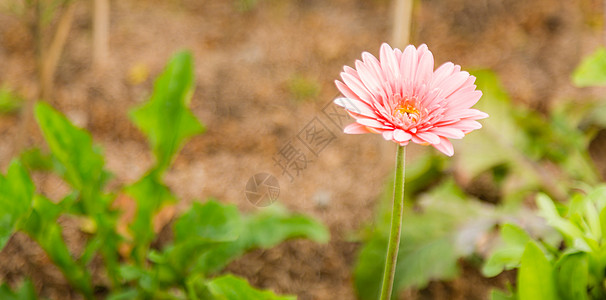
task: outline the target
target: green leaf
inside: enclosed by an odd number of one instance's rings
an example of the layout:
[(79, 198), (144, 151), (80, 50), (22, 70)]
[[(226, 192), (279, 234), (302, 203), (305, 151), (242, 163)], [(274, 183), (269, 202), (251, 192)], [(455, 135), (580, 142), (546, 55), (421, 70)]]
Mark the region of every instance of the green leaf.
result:
[(203, 204), (194, 203), (191, 209), (180, 217), (175, 223), (174, 227), (175, 233), (175, 243), (182, 243), (193, 240), (198, 240), (218, 242), (232, 241), (237, 239), (241, 232), (242, 228), (242, 221), (239, 213), (235, 205), (224, 205), (214, 200), (210, 200)]
[(588, 294), (587, 296), (589, 270), (587, 254), (582, 252), (577, 252), (573, 253), (569, 253), (562, 256), (556, 264), (556, 277), (559, 294), (565, 300), (581, 300), (588, 299)]
[(256, 289), (248, 284), (247, 280), (231, 275), (226, 275), (214, 278), (207, 283), (207, 286), (210, 292), (216, 299), (229, 300), (295, 300), (296, 296), (278, 296), (270, 291), (264, 291)]
[(35, 240), (47, 254), (54, 264), (60, 269), (67, 279), (74, 287), (87, 296), (91, 296), (93, 292), (90, 275), (85, 267), (77, 263), (73, 258), (63, 238), (61, 226), (57, 224), (56, 220), (62, 211), (61, 207), (55, 204), (48, 199), (37, 194), (34, 198), (33, 210), (29, 217), (23, 224), (23, 230)]
[(24, 102), (23, 98), (8, 87), (2, 86), (0, 89), (0, 114), (5, 114), (12, 113), (20, 109)]
[(28, 214), (32, 205), (34, 186), (29, 176), (19, 161), (12, 161), (8, 170), (6, 176), (0, 176), (0, 250), (5, 246), (8, 240), (16, 228), (17, 224)]
[(574, 84), (579, 87), (598, 86), (602, 86), (606, 85), (606, 48), (600, 47), (592, 54), (584, 58), (578, 67), (573, 71), (572, 78)]
[(134, 253), (136, 259), (141, 260), (145, 259), (148, 245), (154, 239), (153, 220), (154, 216), (161, 208), (164, 204), (175, 202), (176, 198), (168, 188), (160, 182), (155, 174), (147, 174), (137, 182), (125, 188), (125, 192), (135, 200), (137, 204), (137, 210), (133, 221), (130, 226), (135, 246)]
[(204, 128), (188, 108), (189, 102), (193, 92), (194, 77), (193, 68), (193, 58), (189, 52), (180, 52), (173, 56), (164, 71), (155, 82), (153, 94), (148, 102), (130, 112), (131, 119), (134, 123), (147, 137), (156, 157), (156, 168), (161, 172), (169, 166), (175, 153), (181, 148), (187, 138), (202, 132)]
[(39, 148), (35, 147), (22, 151), (19, 157), (23, 164), (28, 170), (39, 170), (48, 171), (53, 168), (53, 159), (51, 155), (43, 153)]
[(555, 300), (559, 299), (554, 278), (553, 269), (550, 262), (544, 253), (534, 241), (530, 241), (527, 245), (522, 257), (517, 279), (518, 287), (518, 294), (519, 300), (531, 300), (544, 299)]
[(543, 194), (539, 194), (536, 199), (539, 210), (539, 215), (547, 220), (548, 224), (556, 229), (566, 237), (572, 240), (576, 240), (581, 239), (585, 236), (582, 231), (570, 221), (561, 217), (558, 212), (552, 200), (547, 196)]
[(494, 289), (491, 292), (490, 300), (515, 300), (518, 298), (514, 295), (516, 294), (508, 293), (510, 294)]
[(12, 291), (8, 285), (4, 284), (0, 286), (0, 299), (5, 300), (34, 300), (38, 299), (35, 288), (30, 280), (25, 280), (17, 291)]
[(300, 215), (289, 215), (285, 210), (275, 204), (274, 206), (266, 208), (259, 213), (249, 217), (245, 222), (245, 232), (243, 232), (243, 240), (245, 240), (247, 248), (270, 248), (275, 246), (285, 240), (295, 238), (304, 237), (320, 243), (326, 243), (329, 239), (329, 234), (326, 228), (316, 221), (306, 216)]
[(189, 256), (190, 261), (195, 260), (194, 267), (194, 271), (208, 274), (219, 271), (223, 268), (230, 262), (242, 255), (247, 251), (258, 248), (270, 248), (286, 240), (296, 238), (306, 238), (314, 241), (323, 243), (328, 241), (329, 237), (329, 233), (324, 226), (310, 218), (300, 215), (291, 215), (276, 205), (274, 205), (255, 215), (243, 217), (242, 230), (237, 240), (208, 246), (204, 251), (200, 250), (196, 252), (197, 258)]
[(492, 277), (498, 275), (504, 270), (509, 270), (518, 266), (522, 257), (526, 244), (532, 239), (524, 230), (513, 224), (504, 224), (501, 228), (500, 235), (503, 240), (505, 245), (500, 247), (495, 250), (485, 263), (482, 269), (483, 276)]
[(94, 212), (99, 210), (101, 199), (100, 192), (109, 175), (103, 170), (104, 160), (100, 149), (93, 146), (92, 139), (89, 133), (82, 129), (75, 126), (66, 118), (46, 103), (38, 102), (35, 108), (35, 113), (37, 121), (48, 144), (53, 155), (61, 165), (60, 172), (66, 181), (75, 189), (81, 192), (85, 207), (89, 211)]

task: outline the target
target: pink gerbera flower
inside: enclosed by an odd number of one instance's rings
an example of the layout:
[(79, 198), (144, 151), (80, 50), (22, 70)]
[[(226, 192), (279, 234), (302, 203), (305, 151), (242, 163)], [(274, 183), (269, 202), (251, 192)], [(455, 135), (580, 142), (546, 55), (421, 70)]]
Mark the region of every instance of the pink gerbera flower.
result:
[(380, 51), (380, 60), (365, 51), (362, 55), (362, 61), (356, 60), (355, 69), (345, 66), (341, 75), (343, 82), (335, 81), (337, 87), (345, 97), (333, 100), (336, 104), (346, 109), (356, 122), (345, 127), (344, 132), (349, 134), (380, 133), (384, 139), (393, 141), (403, 146), (412, 141), (418, 144), (431, 145), (448, 156), (453, 156), (454, 150), (450, 139), (461, 139), (466, 134), (483, 126), (476, 120), (488, 117), (486, 113), (471, 108), (483, 94), (474, 86), (475, 77), (461, 70), (460, 66), (447, 62), (434, 71), (434, 59), (432, 54), (424, 44), (417, 49), (410, 44), (403, 52), (397, 48), (393, 49), (387, 44), (382, 44)]

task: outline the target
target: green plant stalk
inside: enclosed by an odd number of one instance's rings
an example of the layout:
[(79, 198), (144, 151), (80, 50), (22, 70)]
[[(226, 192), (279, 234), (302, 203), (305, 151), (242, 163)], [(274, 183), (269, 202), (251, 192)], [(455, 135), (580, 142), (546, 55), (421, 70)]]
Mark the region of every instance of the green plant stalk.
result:
[(397, 149), (394, 188), (394, 192), (392, 214), (390, 233), (384, 271), (380, 300), (387, 300), (391, 298), (394, 278), (400, 241), (402, 224), (404, 200), (405, 163), (406, 150), (404, 146), (397, 145)]

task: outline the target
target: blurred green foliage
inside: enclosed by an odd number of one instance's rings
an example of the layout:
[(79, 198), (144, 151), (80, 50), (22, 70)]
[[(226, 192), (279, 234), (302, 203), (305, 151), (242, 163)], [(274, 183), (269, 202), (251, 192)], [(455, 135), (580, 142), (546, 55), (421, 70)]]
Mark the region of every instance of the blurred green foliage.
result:
[[(293, 299), (253, 288), (243, 279), (227, 274), (216, 276), (230, 262), (252, 249), (272, 247), (287, 239), (306, 238), (319, 242), (327, 242), (329, 238), (328, 230), (317, 222), (303, 215), (293, 215), (276, 205), (250, 215), (243, 215), (232, 205), (226, 205), (212, 199), (202, 203), (195, 203), (173, 223), (174, 240), (151, 250), (151, 243), (157, 240), (154, 218), (164, 207), (179, 200), (164, 182), (163, 175), (184, 143), (205, 129), (188, 108), (193, 89), (193, 60), (189, 52), (181, 52), (172, 57), (163, 73), (158, 77), (150, 100), (132, 111), (131, 118), (136, 126), (146, 135), (157, 162), (136, 182), (109, 192), (106, 183), (112, 175), (105, 169), (103, 151), (94, 144), (89, 132), (75, 126), (62, 114), (47, 104), (40, 102), (35, 106), (35, 115), (51, 154), (45, 154), (37, 148), (27, 150), (11, 163), (6, 175), (0, 175), (0, 249), (4, 247), (11, 235), (18, 230), (26, 233), (36, 241), (73, 287), (87, 299), (105, 296), (109, 299)], [(57, 202), (37, 192), (28, 172), (35, 171), (53, 171), (71, 186), (71, 192)], [(73, 253), (63, 237), (63, 227), (57, 222), (60, 216), (76, 218), (89, 236), (81, 253)], [(94, 281), (90, 269), (94, 256), (100, 256), (111, 285), (106, 287), (109, 295), (96, 295), (95, 290), (100, 283)], [(36, 299), (32, 284), (27, 282), (14, 293), (5, 285), (0, 287), (0, 299)], [(134, 219), (125, 221), (120, 219), (121, 211), (114, 201), (121, 193), (130, 196), (127, 201), (136, 205)], [(127, 227), (128, 234), (123, 234), (122, 227)]]
[(6, 114), (13, 113), (19, 110), (22, 106), (24, 102), (23, 98), (7, 86), (2, 86), (0, 89), (0, 114)]
[(596, 86), (602, 86), (606, 85), (606, 48), (600, 47), (592, 54), (583, 59), (580, 65), (575, 70), (572, 76), (573, 83), (577, 86), (581, 87)]
[(548, 225), (560, 233), (559, 240), (548, 242), (542, 237), (533, 238), (524, 229), (512, 224), (505, 224), (501, 229), (502, 245), (495, 250), (484, 266), (483, 273), (487, 276), (495, 276), (505, 269), (518, 269), (517, 290), (512, 299), (552, 299), (556, 300), (603, 299), (606, 295), (605, 279), (606, 261), (606, 186), (601, 186), (582, 194), (575, 194), (567, 204), (557, 204), (544, 194), (538, 195), (536, 200), (540, 216), (546, 220)]
[(300, 74), (294, 74), (288, 81), (287, 85), (289, 91), (291, 95), (295, 100), (302, 101), (311, 100), (318, 96), (320, 92), (320, 86), (318, 82), (314, 79), (304, 76)]

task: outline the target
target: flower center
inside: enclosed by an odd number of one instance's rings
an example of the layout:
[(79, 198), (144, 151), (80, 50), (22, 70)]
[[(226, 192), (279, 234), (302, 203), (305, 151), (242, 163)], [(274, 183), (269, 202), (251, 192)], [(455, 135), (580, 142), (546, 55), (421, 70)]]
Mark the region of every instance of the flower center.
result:
[(394, 116), (399, 119), (404, 121), (408, 121), (415, 122), (419, 120), (420, 114), (419, 110), (413, 105), (409, 102), (401, 102), (394, 110)]

